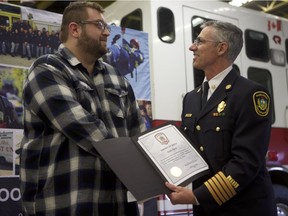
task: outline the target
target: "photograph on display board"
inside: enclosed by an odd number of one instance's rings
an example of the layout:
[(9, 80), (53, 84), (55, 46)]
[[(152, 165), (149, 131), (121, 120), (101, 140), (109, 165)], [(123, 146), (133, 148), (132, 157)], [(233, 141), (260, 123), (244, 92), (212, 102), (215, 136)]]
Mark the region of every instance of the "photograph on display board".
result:
[(110, 35), (107, 42), (108, 53), (104, 57), (103, 55), (103, 60), (108, 63), (115, 67), (119, 73), (126, 77), (131, 85), (134, 91), (136, 98), (140, 100), (150, 100), (151, 96), (150, 85), (150, 73), (149, 56), (148, 37), (147, 33), (131, 29), (119, 27), (112, 25)]
[(19, 174), (19, 153), (20, 143), (23, 136), (23, 130), (17, 129), (1, 129), (0, 134), (0, 177), (7, 176), (18, 176)]
[(152, 127), (152, 108), (151, 99), (150, 76), (149, 53), (148, 35), (147, 33), (127, 28), (123, 28), (112, 25), (111, 28), (111, 32), (107, 42), (108, 53), (103, 57), (103, 60), (108, 63), (115, 67), (119, 73), (123, 75), (129, 82), (134, 90), (135, 96), (138, 102), (141, 113), (144, 118), (147, 129)]
[(1, 64), (24, 66), (29, 67), (33, 61), (41, 55), (55, 52), (60, 43), (59, 37), (59, 33), (62, 16), (63, 15), (26, 7), (22, 7), (15, 5), (3, 3), (0, 3), (0, 36), (1, 46), (0, 48)]
[(19, 154), (20, 143), (23, 136), (23, 109), (22, 92), (24, 80), (32, 63), (41, 55), (55, 53), (60, 43), (59, 36), (60, 25), (62, 20), (62, 15), (50, 12), (21, 6), (0, 2), (0, 169), (1, 191), (1, 202), (0, 209), (1, 215), (22, 215), (21, 204), (21, 198), (19, 186)]
[(25, 76), (28, 72), (28, 68), (18, 68), (15, 66), (6, 66), (0, 65), (0, 78), (1, 76), (0, 83), (0, 128), (13, 128), (18, 129), (23, 128), (23, 113), (22, 94), (23, 84)]
[(23, 136), (23, 114), (22, 93), (24, 78), (28, 72), (28, 68), (21, 68), (14, 66), (7, 66), (0, 65), (0, 176), (8, 176), (19, 175), (19, 153), (16, 153), (20, 146), (20, 142)]
[(0, 59), (1, 57), (0, 65), (0, 176), (8, 176), (19, 175), (19, 155), (18, 151), (23, 134), (23, 113), (22, 92), (24, 80), (32, 63), (41, 55), (55, 53), (60, 43), (59, 36), (59, 32), (62, 19), (62, 15), (46, 11), (5, 3), (0, 3)]
[(1, 130), (0, 135), (0, 177), (3, 176), (12, 176), (13, 174), (13, 131), (5, 131)]

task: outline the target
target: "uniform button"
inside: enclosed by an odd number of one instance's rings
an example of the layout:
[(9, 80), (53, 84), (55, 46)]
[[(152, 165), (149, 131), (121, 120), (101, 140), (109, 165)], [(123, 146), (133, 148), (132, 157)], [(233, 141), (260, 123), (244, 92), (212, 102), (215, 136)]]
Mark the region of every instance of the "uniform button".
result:
[(184, 127), (184, 131), (188, 130), (187, 129), (187, 127)]
[(200, 125), (197, 125), (196, 128), (196, 130), (200, 131), (201, 129)]
[(204, 151), (204, 147), (202, 145), (200, 148), (200, 151), (204, 152), (202, 151)]
[(216, 127), (216, 131), (219, 132), (220, 131), (220, 127)]

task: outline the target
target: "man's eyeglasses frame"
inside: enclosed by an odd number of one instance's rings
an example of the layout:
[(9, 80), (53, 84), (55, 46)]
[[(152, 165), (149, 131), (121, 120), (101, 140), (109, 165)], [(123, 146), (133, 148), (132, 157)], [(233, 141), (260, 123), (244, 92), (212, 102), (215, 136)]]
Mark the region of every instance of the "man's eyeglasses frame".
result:
[(208, 42), (217, 43), (218, 44), (224, 42), (222, 41), (211, 40), (205, 39), (200, 38), (202, 37), (197, 37), (193, 42), (193, 44), (197, 47), (201, 44)]
[(77, 23), (84, 24), (94, 24), (97, 28), (103, 32), (106, 28), (109, 32), (111, 32), (111, 28), (110, 25), (109, 25), (103, 21), (99, 19), (97, 20), (92, 20), (80, 21)]

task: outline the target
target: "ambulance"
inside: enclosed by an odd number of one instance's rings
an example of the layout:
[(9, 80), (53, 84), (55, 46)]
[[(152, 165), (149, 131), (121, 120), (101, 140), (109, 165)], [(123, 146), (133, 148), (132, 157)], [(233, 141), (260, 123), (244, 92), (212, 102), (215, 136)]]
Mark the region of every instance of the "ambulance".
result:
[[(241, 28), (244, 34), (244, 46), (233, 66), (238, 69), (241, 75), (264, 85), (271, 92), (272, 100), (273, 122), (269, 150), (267, 154), (267, 166), (274, 186), (278, 210), (278, 215), (288, 215), (288, 90), (287, 86), (288, 78), (288, 20), (274, 15), (259, 12), (244, 8), (235, 7), (223, 2), (211, 1), (201, 1), (161, 0), (129, 1), (117, 0), (105, 9), (105, 18), (109, 24), (142, 31), (148, 32), (151, 88), (151, 100), (154, 126), (170, 121), (180, 124), (181, 119), (182, 99), (185, 94), (201, 84), (203, 80), (203, 74), (192, 66), (193, 53), (188, 49), (199, 33), (201, 24), (209, 20), (218, 20), (232, 23)], [(158, 215), (193, 215), (192, 205), (172, 205), (164, 195), (158, 199)]]

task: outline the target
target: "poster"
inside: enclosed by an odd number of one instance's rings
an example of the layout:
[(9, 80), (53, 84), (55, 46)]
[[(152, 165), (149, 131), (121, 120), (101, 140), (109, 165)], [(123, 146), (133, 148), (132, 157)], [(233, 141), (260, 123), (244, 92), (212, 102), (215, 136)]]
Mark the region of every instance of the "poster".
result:
[(124, 76), (125, 76), (131, 85), (134, 91), (136, 97), (146, 125), (148, 129), (152, 127), (152, 108), (151, 97), (150, 74), (149, 51), (148, 37), (148, 33), (143, 32), (131, 29), (123, 28), (115, 26), (111, 26), (111, 31), (110, 36), (107, 43), (108, 53), (103, 58), (103, 60), (112, 65)]

